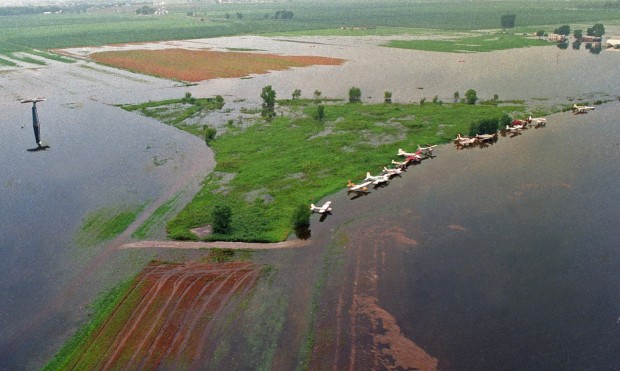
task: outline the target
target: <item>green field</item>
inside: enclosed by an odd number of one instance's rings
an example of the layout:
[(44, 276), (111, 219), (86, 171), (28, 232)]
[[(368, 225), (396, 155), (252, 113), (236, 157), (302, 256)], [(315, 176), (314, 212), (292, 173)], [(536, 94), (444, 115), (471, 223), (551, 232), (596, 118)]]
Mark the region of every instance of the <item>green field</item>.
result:
[[(590, 24), (620, 19), (620, 8), (605, 8), (605, 2), (559, 1), (498, 1), (480, 0), (464, 2), (387, 0), (379, 3), (367, 0), (355, 1), (305, 1), (281, 3), (197, 4), (167, 4), (169, 14), (158, 16), (140, 16), (134, 12), (139, 5), (108, 9), (90, 9), (83, 13), (41, 14), (6, 16), (0, 17), (0, 54), (35, 49), (47, 50), (55, 48), (135, 42), (199, 38), (246, 34), (327, 35), (357, 35), (420, 34), (420, 29), (462, 31), (500, 28), (500, 16), (507, 14), (516, 14), (516, 32), (527, 31), (531, 32), (544, 27), (550, 32), (559, 24)], [(275, 12), (283, 9), (294, 12), (292, 20), (272, 19)], [(341, 27), (351, 28), (344, 31)]]

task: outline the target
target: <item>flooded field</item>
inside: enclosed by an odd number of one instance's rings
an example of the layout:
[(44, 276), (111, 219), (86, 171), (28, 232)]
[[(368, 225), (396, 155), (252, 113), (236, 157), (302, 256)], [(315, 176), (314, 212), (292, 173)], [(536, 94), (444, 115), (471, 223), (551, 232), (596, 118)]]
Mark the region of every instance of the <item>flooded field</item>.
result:
[[(312, 225), (312, 247), (257, 255), (260, 263), (271, 262), (278, 270), (271, 293), (256, 290), (256, 300), (284, 299), (285, 330), (273, 341), (280, 350), (303, 348), (309, 326), (315, 328), (316, 351), (310, 355), (310, 365), (353, 367), (364, 364), (411, 367), (421, 360), (442, 369), (561, 369), (570, 368), (611, 369), (620, 363), (617, 353), (620, 310), (620, 257), (613, 241), (619, 210), (619, 154), (618, 53), (603, 50), (598, 56), (585, 50), (561, 50), (554, 46), (476, 54), (446, 54), (382, 48), (378, 38), (266, 38), (249, 36), (183, 42), (208, 48), (252, 48), (271, 53), (324, 56), (346, 59), (345, 65), (298, 68), (239, 79), (216, 79), (189, 86), (100, 66), (82, 60), (72, 65), (50, 61), (48, 67), (1, 71), (0, 101), (3, 107), (0, 188), (0, 327), (0, 369), (36, 368), (45, 362), (84, 319), (85, 307), (99, 291), (140, 271), (155, 252), (140, 250), (118, 250), (111, 243), (84, 249), (74, 245), (74, 234), (90, 211), (117, 204), (155, 205), (181, 191), (190, 195), (214, 165), (212, 155), (203, 141), (149, 119), (110, 105), (180, 97), (188, 90), (195, 96), (223, 95), (229, 107), (258, 107), (261, 87), (271, 84), (282, 99), (298, 88), (306, 98), (319, 89), (324, 96), (346, 98), (349, 87), (360, 86), (365, 101), (382, 101), (384, 91), (392, 90), (394, 102), (408, 102), (436, 96), (450, 102), (454, 92), (475, 88), (481, 98), (524, 99), (546, 105), (572, 98), (614, 100), (585, 115), (560, 114), (549, 117), (548, 127), (505, 138), (489, 148), (459, 151), (448, 145), (437, 150), (438, 157), (415, 167), (387, 187), (355, 200), (343, 193), (333, 195), (334, 215)], [(29, 106), (19, 104), (19, 98), (45, 96), (48, 100), (38, 105), (43, 137), (52, 149), (31, 154), (25, 150), (34, 147)], [(293, 369), (301, 359), (298, 353), (281, 351), (265, 361), (274, 366)], [(233, 343), (227, 351), (240, 368), (256, 362)], [(256, 327), (234, 324), (235, 334), (244, 339)], [(311, 302), (317, 299), (321, 309), (312, 323)], [(315, 281), (324, 279), (324, 290), (315, 290)], [(401, 355), (419, 354), (415, 360)], [(235, 117), (234, 111), (218, 117)]]

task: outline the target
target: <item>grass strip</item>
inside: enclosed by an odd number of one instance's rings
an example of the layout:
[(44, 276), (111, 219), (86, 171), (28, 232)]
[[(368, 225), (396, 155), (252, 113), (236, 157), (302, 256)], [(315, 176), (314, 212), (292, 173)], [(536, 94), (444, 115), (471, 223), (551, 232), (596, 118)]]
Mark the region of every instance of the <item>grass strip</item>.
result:
[(97, 330), (101, 327), (114, 311), (123, 301), (131, 290), (135, 278), (131, 278), (124, 281), (117, 286), (100, 295), (89, 307), (91, 313), (88, 322), (81, 327), (62, 347), (49, 363), (42, 368), (46, 371), (70, 369), (72, 365), (75, 366), (75, 361), (80, 358), (92, 339)]
[(45, 52), (44, 51), (36, 50), (30, 50), (32, 51), (28, 51), (28, 53), (52, 60), (53, 60), (65, 63), (74, 63), (77, 61), (74, 59), (68, 58), (58, 54)]
[(171, 213), (180, 197), (180, 193), (177, 193), (175, 196), (168, 200), (156, 209), (147, 219), (131, 236), (138, 239), (145, 239), (156, 225), (159, 225), (163, 223), (163, 219)]
[(389, 47), (439, 52), (461, 53), (484, 52), (517, 48), (540, 46), (552, 46), (553, 44), (547, 41), (525, 36), (506, 33), (492, 33), (476, 36), (461, 37), (453, 40), (393, 40), (384, 45)]
[(112, 239), (127, 229), (136, 218), (146, 207), (147, 203), (136, 206), (118, 206), (103, 208), (90, 213), (83, 221), (82, 225), (76, 236), (76, 245), (84, 247), (93, 246), (104, 241)]

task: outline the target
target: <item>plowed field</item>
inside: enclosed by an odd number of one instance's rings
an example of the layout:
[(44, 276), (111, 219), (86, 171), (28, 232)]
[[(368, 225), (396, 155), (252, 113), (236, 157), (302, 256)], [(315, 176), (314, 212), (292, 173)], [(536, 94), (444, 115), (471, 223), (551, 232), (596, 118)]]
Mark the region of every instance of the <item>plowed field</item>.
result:
[(184, 368), (192, 367), (194, 361), (200, 358), (213, 322), (231, 300), (234, 294), (235, 300), (242, 298), (253, 288), (260, 274), (260, 268), (249, 262), (209, 263), (188, 262), (181, 264), (152, 263), (140, 275), (122, 302), (110, 317), (95, 334), (72, 367), (74, 369), (152, 369), (173, 365)]
[(270, 54), (239, 52), (227, 52), (204, 50), (170, 49), (162, 50), (139, 50), (115, 51), (92, 53), (91, 58), (97, 62), (108, 65), (141, 73), (190, 82), (197, 82), (210, 79), (243, 77), (252, 74), (262, 74), (272, 70), (283, 70), (292, 67), (304, 67), (314, 65), (339, 65), (343, 63), (343, 59), (312, 56), (285, 56)]

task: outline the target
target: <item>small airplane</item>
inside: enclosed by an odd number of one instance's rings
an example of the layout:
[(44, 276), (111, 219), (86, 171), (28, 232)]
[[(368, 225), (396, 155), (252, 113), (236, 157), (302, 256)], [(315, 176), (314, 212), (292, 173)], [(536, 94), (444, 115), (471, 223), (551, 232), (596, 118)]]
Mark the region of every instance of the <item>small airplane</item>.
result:
[(427, 145), (426, 147), (422, 147), (419, 145), (418, 145), (416, 154), (418, 154), (427, 157), (434, 157), (433, 154), (433, 148), (437, 146), (438, 145), (431, 145), (433, 146)]
[(506, 131), (508, 132), (517, 134), (518, 133), (522, 130), (524, 129), (524, 125), (516, 125), (512, 126), (506, 125)]
[(421, 153), (420, 155), (419, 151), (414, 153), (409, 152), (405, 152), (403, 149), (399, 148), (398, 151), (397, 155), (400, 156), (408, 157), (412, 157), (416, 159), (421, 160), (422, 158)]
[(527, 122), (529, 124), (534, 124), (537, 126), (546, 126), (547, 121), (546, 118), (542, 117), (533, 118), (530, 116), (529, 115)]
[(475, 137), (477, 140), (478, 141), (482, 143), (484, 142), (488, 142), (492, 140), (497, 137), (497, 133), (493, 134), (477, 134)]
[(38, 150), (43, 150), (49, 148), (49, 146), (43, 144), (40, 137), (40, 123), (37, 112), (36, 103), (45, 101), (46, 99), (42, 97), (37, 97), (39, 98), (34, 98), (21, 100), (21, 103), (32, 103), (32, 113), (33, 127), (37, 148), (31, 150), (35, 151)]
[(372, 176), (368, 171), (365, 180), (370, 182), (375, 185), (376, 185), (384, 183), (389, 182), (390, 175), (384, 174), (376, 176)]
[(383, 170), (384, 175), (387, 175), (391, 177), (397, 175), (401, 175), (403, 171), (401, 168), (393, 168), (389, 169), (386, 167), (384, 167)]
[(463, 147), (469, 146), (474, 144), (479, 140), (476, 138), (463, 137), (459, 132), (455, 140), (457, 146), (465, 146)]
[(348, 192), (368, 193), (368, 187), (371, 183), (370, 181), (357, 185), (356, 184), (351, 182), (351, 180), (348, 180), (347, 186), (348, 188)]
[(579, 106), (575, 104), (574, 104), (572, 108), (574, 114), (582, 114), (587, 113), (588, 110), (594, 110), (594, 107), (590, 106)]
[(409, 164), (411, 162), (406, 159), (405, 161), (397, 161), (393, 160), (392, 159), (391, 164), (398, 166), (401, 170), (404, 170)]
[(327, 201), (320, 207), (316, 206), (313, 204), (310, 205), (310, 209), (312, 212), (321, 213), (319, 214), (331, 213), (332, 209), (330, 206), (331, 205), (331, 201)]

